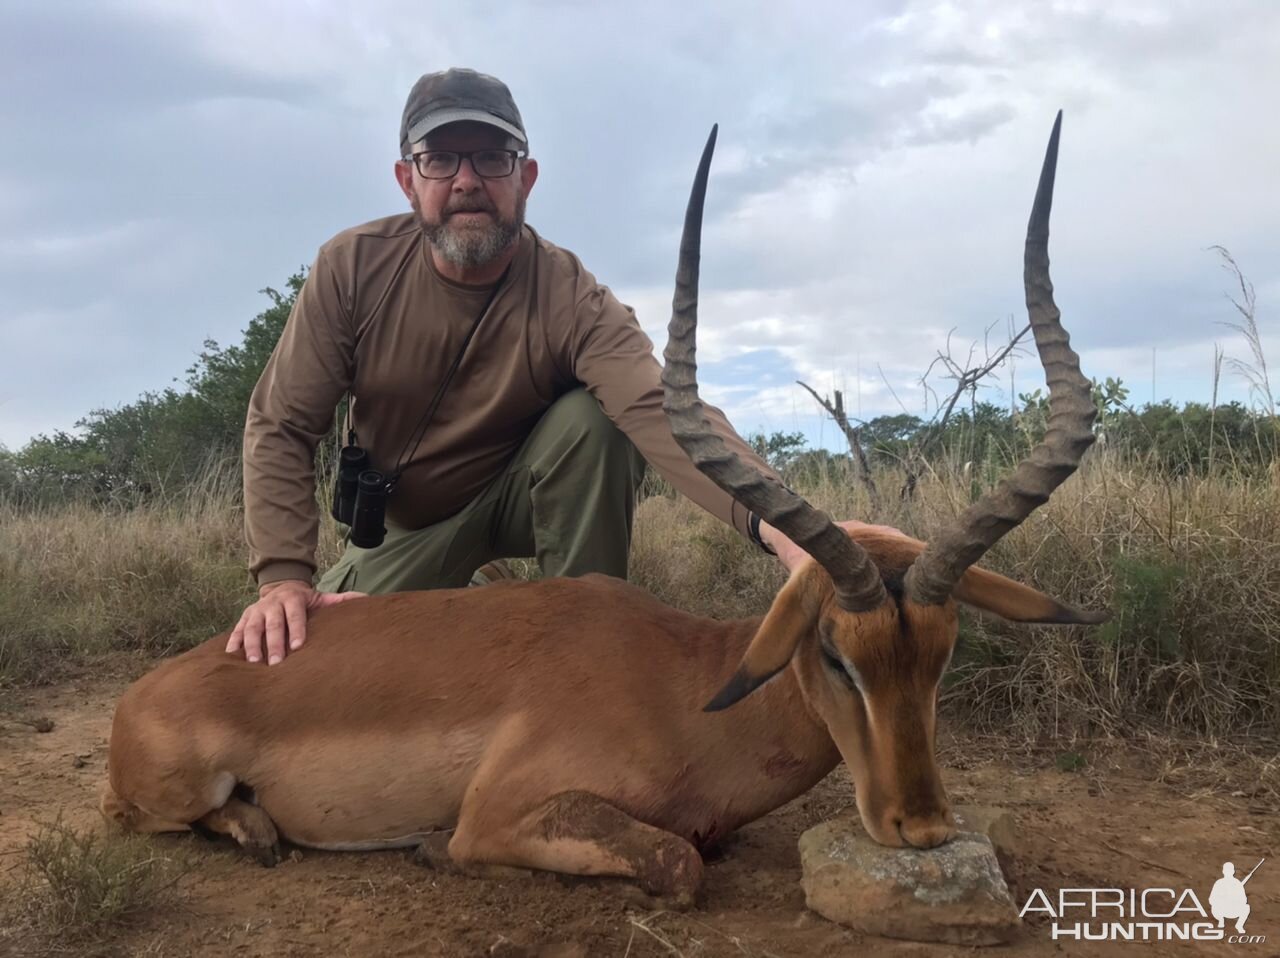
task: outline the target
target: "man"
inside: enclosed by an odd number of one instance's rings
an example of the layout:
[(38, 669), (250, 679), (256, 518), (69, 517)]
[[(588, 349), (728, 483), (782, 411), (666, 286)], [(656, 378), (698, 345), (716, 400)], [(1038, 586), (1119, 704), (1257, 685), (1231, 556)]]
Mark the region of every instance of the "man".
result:
[[(323, 246), (249, 405), (244, 444), (246, 533), (260, 598), (246, 609), (226, 648), (274, 664), (304, 643), (308, 612), (367, 593), (465, 585), (479, 566), (496, 557), (534, 555), (546, 576), (602, 572), (625, 578), (634, 503), (646, 460), (684, 494), (793, 566), (805, 557), (789, 540), (752, 516), (694, 467), (673, 439), (662, 410), (660, 366), (634, 316), (567, 251), (550, 244), (524, 223), (525, 202), (539, 175), (520, 114), (504, 83), (471, 70), (455, 69), (423, 76), (412, 89), (404, 110), (395, 176), (413, 211), (344, 231)], [(315, 446), (329, 431), (335, 406), (349, 390), (352, 428), (378, 470), (401, 476), (387, 500), (387, 541), (373, 549), (349, 545), (339, 562), (312, 588), (318, 525), (313, 466)], [(768, 470), (716, 409), (707, 407), (708, 419), (738, 456)], [(424, 430), (418, 428), (455, 362), (457, 366)]]

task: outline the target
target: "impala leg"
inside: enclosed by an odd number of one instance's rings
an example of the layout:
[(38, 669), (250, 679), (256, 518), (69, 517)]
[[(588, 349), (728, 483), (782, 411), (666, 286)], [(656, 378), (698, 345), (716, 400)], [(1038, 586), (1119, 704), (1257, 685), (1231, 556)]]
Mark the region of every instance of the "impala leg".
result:
[(451, 856), (450, 844), (455, 831), (451, 829), (431, 833), (425, 837), (414, 852), (414, 859), (417, 863), (433, 869), (472, 877), (490, 879), (529, 878), (535, 873), (531, 869), (502, 864), (458, 861)]
[(278, 833), (272, 820), (262, 809), (232, 796), (224, 805), (208, 813), (198, 820), (198, 824), (217, 834), (228, 835), (265, 867), (272, 867), (281, 861)]
[(229, 797), (222, 806), (203, 815), (190, 824), (152, 814), (119, 796), (108, 783), (103, 789), (100, 798), (100, 810), (108, 821), (127, 831), (146, 833), (170, 832), (194, 830), (201, 833), (211, 832), (231, 837), (263, 865), (271, 867), (280, 861), (277, 831), (271, 819), (262, 809), (234, 797)]
[(634, 878), (646, 893), (666, 899), (676, 907), (692, 907), (702, 878), (703, 862), (694, 846), (677, 835), (640, 822), (594, 794), (576, 791), (557, 794), (512, 822), (498, 823), (487, 821), (482, 809), (465, 809), (448, 847), (449, 857), (458, 864), (494, 864), (525, 867), (576, 875)]
[(182, 832), (190, 829), (186, 823), (166, 819), (150, 814), (134, 804), (119, 797), (108, 783), (103, 787), (100, 797), (100, 811), (106, 820), (116, 826), (127, 831), (142, 833)]

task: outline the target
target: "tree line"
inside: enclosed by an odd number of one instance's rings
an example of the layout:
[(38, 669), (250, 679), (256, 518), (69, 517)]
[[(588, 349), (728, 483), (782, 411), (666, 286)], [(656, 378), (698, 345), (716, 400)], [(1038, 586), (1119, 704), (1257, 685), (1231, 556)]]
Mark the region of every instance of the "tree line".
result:
[[(145, 395), (115, 409), (95, 409), (68, 430), (39, 435), (18, 451), (0, 448), (0, 497), (16, 505), (43, 505), (72, 500), (133, 505), (188, 491), (220, 467), (239, 461), (245, 413), (253, 389), (279, 337), (305, 278), (301, 271), (289, 277), (284, 290), (263, 289), (271, 304), (249, 323), (239, 344), (223, 347), (210, 339), (179, 385)], [(840, 424), (852, 447), (838, 452), (809, 448), (802, 432), (782, 432), (748, 437), (760, 454), (785, 476), (798, 480), (839, 470), (897, 468), (914, 477), (928, 461), (998, 469), (1021, 459), (1043, 437), (1048, 413), (1048, 398), (1039, 390), (1023, 394), (1009, 407), (979, 399), (979, 381), (944, 416), (928, 419), (905, 412)], [(1280, 457), (1280, 422), (1269, 409), (1254, 410), (1237, 401), (1223, 404), (1156, 402), (1137, 407), (1127, 403), (1128, 391), (1118, 379), (1094, 384), (1099, 446), (1143, 461), (1172, 476), (1202, 473), (1222, 467), (1249, 472), (1267, 468)], [(829, 413), (843, 414), (839, 393), (834, 405), (814, 393)]]

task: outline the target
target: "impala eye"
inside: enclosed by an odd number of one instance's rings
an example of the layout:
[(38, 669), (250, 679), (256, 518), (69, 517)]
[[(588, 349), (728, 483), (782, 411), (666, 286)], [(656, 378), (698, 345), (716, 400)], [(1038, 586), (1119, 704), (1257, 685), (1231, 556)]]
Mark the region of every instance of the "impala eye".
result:
[(840, 657), (823, 641), (820, 646), (824, 663), (848, 688), (856, 688), (856, 684)]

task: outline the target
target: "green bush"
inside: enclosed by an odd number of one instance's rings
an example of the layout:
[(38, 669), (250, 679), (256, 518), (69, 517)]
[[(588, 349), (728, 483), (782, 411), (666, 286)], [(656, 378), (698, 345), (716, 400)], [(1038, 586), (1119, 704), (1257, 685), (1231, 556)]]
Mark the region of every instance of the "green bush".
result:
[(270, 288), (263, 291), (272, 304), (249, 323), (240, 344), (224, 347), (207, 340), (196, 364), (187, 370), (184, 388), (148, 393), (133, 402), (114, 409), (96, 409), (76, 423), (77, 435), (62, 431), (36, 437), (20, 451), (0, 454), (0, 496), (23, 507), (70, 501), (131, 505), (179, 495), (225, 460), (238, 461), (248, 401), (283, 329), (305, 278), (302, 272), (289, 277), (286, 294)]
[(186, 861), (158, 854), (154, 841), (142, 836), (76, 830), (59, 821), (38, 830), (27, 843), (25, 869), (19, 883), (19, 896), (27, 920), (38, 930), (57, 937), (61, 943), (98, 938), (103, 931), (129, 923), (147, 912), (166, 909), (173, 901), (176, 884), (190, 868)]
[(1141, 557), (1118, 555), (1112, 559), (1112, 618), (1096, 631), (1097, 640), (1115, 652), (1122, 652), (1121, 645), (1145, 653), (1155, 662), (1167, 662), (1180, 658), (1182, 647), (1176, 628), (1176, 597), (1187, 570), (1176, 565)]

